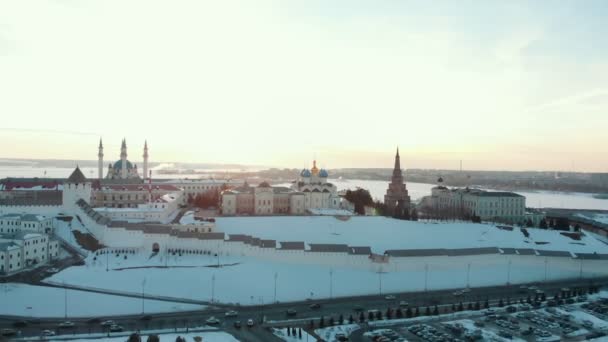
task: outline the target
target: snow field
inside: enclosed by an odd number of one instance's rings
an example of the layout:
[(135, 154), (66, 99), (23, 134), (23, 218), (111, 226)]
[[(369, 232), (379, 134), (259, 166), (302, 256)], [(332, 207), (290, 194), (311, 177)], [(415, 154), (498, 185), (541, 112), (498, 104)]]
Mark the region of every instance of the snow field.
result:
[[(5, 283), (0, 285), (0, 315), (10, 315), (28, 317), (64, 317), (65, 313), (66, 290), (58, 288), (12, 283)], [(116, 315), (141, 314), (142, 306), (142, 299), (108, 295), (83, 291), (67, 290), (67, 311), (68, 317), (99, 317)], [(151, 300), (145, 300), (144, 307), (146, 313), (175, 312), (179, 311), (200, 310), (204, 306)]]

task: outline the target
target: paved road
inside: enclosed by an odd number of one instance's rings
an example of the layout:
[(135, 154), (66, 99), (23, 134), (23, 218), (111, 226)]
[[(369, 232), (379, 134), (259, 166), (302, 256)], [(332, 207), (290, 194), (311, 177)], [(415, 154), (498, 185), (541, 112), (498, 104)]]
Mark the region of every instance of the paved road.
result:
[[(324, 316), (327, 322), (330, 316), (337, 320), (341, 313), (346, 321), (351, 314), (356, 321), (359, 315), (352, 310), (358, 305), (368, 310), (377, 309), (384, 312), (389, 307), (396, 308), (400, 301), (406, 301), (412, 306), (424, 307), (439, 304), (450, 306), (454, 303), (473, 301), (497, 300), (509, 298), (513, 300), (526, 297), (528, 293), (522, 293), (518, 286), (499, 286), (475, 288), (465, 297), (455, 297), (450, 290), (394, 294), (397, 299), (387, 300), (384, 295), (352, 297), (321, 300), (321, 309), (310, 309), (310, 301), (290, 303), (281, 303), (262, 306), (232, 307), (239, 312), (239, 318), (223, 320), (227, 308), (213, 307), (198, 311), (156, 314), (143, 317), (139, 315), (116, 316), (110, 317), (127, 330), (162, 329), (180, 327), (190, 327), (204, 325), (207, 318), (214, 316), (223, 321), (220, 328), (235, 334), (244, 341), (270, 341), (277, 340), (263, 327), (278, 326), (298, 326), (307, 327), (312, 319), (317, 326), (320, 317)], [(34, 320), (25, 318), (27, 326), (19, 328), (24, 336), (38, 336), (43, 329), (57, 330), (57, 325), (63, 319), (46, 319)], [(587, 289), (591, 282), (590, 280), (566, 280), (536, 285), (550, 297), (565, 287), (573, 288), (580, 287)], [(97, 317), (94, 321), (86, 318), (73, 320), (77, 327), (64, 332), (73, 333), (103, 332), (98, 322), (109, 317)], [(0, 317), (0, 328), (12, 328), (18, 317)], [(594, 280), (592, 284), (596, 286), (608, 284), (608, 278)], [(287, 317), (285, 312), (289, 308), (297, 309), (296, 317)], [(250, 318), (256, 321), (256, 326), (250, 329), (245, 326), (246, 321)], [(240, 330), (232, 327), (235, 320), (240, 320), (244, 326)]]

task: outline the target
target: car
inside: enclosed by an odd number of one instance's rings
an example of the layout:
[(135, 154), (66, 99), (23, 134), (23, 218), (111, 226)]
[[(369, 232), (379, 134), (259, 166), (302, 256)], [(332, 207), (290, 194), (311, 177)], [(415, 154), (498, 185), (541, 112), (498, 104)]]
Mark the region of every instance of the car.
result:
[(15, 321), (13, 324), (14, 327), (18, 328), (22, 328), (27, 326), (27, 322), (22, 320), (20, 321)]
[(355, 305), (357, 306), (354, 306), (353, 310), (356, 312), (361, 312), (365, 310), (365, 308), (364, 307), (360, 305)]
[(41, 333), (42, 336), (55, 336), (55, 332), (52, 330), (43, 330)]
[(463, 292), (461, 291), (456, 291), (452, 293), (454, 297), (455, 296), (458, 297), (458, 296), (462, 296), (463, 294)]
[(7, 328), (0, 330), (0, 335), (5, 336), (13, 336), (17, 334), (16, 330)]
[(66, 321), (59, 323), (58, 327), (62, 329), (67, 329), (76, 327), (75, 326), (75, 324), (73, 322), (69, 321)]
[(409, 305), (409, 303), (405, 301), (400, 301), (399, 306), (402, 307), (408, 307)]
[(225, 317), (236, 317), (238, 316), (238, 312), (233, 310), (232, 310), (225, 312)]
[(220, 324), (220, 321), (216, 318), (213, 316), (212, 316), (206, 320), (206, 324), (211, 325), (216, 325)]
[(296, 316), (297, 312), (295, 309), (291, 308), (286, 310), (286, 315), (289, 316)]
[(233, 325), (235, 328), (240, 329), (241, 327), (241, 321), (238, 321), (238, 320), (234, 322)]
[(146, 321), (150, 321), (152, 318), (153, 317), (149, 315), (145, 315), (141, 317), (140, 316), (140, 320)]
[(248, 319), (247, 324), (248, 327), (253, 327), (254, 325), (254, 323), (253, 319)]
[(517, 310), (518, 309), (514, 306), (510, 306), (506, 307), (506, 312), (511, 313), (515, 313)]
[(50, 268), (48, 269), (44, 272), (51, 274), (58, 273), (59, 271), (59, 269), (55, 268)]
[(313, 309), (320, 309), (321, 307), (322, 306), (318, 303), (314, 303), (308, 306), (310, 307), (308, 308)]
[(123, 331), (123, 327), (119, 325), (113, 324), (115, 325), (111, 325), (109, 329), (111, 333), (112, 332), (121, 332)]
[(113, 320), (106, 320), (100, 323), (100, 325), (104, 327), (108, 327), (116, 324), (115, 323)]
[(471, 289), (469, 288), (465, 288), (460, 291), (463, 293), (467, 293), (471, 292)]
[(397, 298), (393, 295), (386, 295), (385, 298), (385, 300), (394, 300)]
[(101, 323), (101, 319), (99, 318), (91, 318), (86, 321), (87, 324), (97, 324)]

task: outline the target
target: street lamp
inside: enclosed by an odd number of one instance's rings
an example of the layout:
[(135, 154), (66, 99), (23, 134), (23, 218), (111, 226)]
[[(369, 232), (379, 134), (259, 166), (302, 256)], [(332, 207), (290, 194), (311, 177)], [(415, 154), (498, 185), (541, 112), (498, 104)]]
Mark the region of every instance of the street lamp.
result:
[(334, 298), (333, 297), (333, 269), (330, 269), (329, 273), (330, 277), (330, 299)]
[(544, 262), (545, 264), (545, 283), (547, 280), (547, 276), (548, 262), (548, 258), (546, 257)]
[(583, 260), (581, 257), (580, 262), (579, 278), (582, 279), (583, 279)]
[(142, 316), (145, 312), (145, 290), (146, 278), (145, 276), (142, 282)]
[(212, 277), (212, 286), (211, 301), (213, 304), (214, 300), (214, 296), (215, 280), (215, 274), (213, 274)]
[(507, 285), (511, 284), (510, 283), (510, 274), (512, 261), (510, 258), (508, 261), (507, 279)]
[(274, 274), (274, 301), (276, 304), (277, 300), (277, 282), (278, 274), (276, 271)]
[(425, 265), (425, 293), (428, 289), (428, 274), (429, 266), (427, 262)]
[(467, 276), (466, 287), (469, 288), (470, 286), (470, 275), (471, 263), (470, 261), (467, 265)]

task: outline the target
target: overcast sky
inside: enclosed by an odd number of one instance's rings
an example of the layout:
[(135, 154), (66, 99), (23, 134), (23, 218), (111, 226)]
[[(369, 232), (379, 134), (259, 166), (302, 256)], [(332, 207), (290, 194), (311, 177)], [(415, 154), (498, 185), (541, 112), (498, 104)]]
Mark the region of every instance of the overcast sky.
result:
[(608, 171), (608, 1), (360, 1), (352, 0), (262, 1), (108, 1), (58, 0), (54, 1), (0, 1), (0, 157), (33, 158), (96, 159), (99, 136), (104, 138), (106, 161), (118, 159), (121, 138), (126, 137), (131, 161), (140, 161), (144, 139), (148, 139), (151, 161), (181, 161), (303, 167), (316, 157), (323, 167), (391, 167), (395, 146), (400, 146), (404, 168), (457, 168), (460, 159), (468, 169)]

